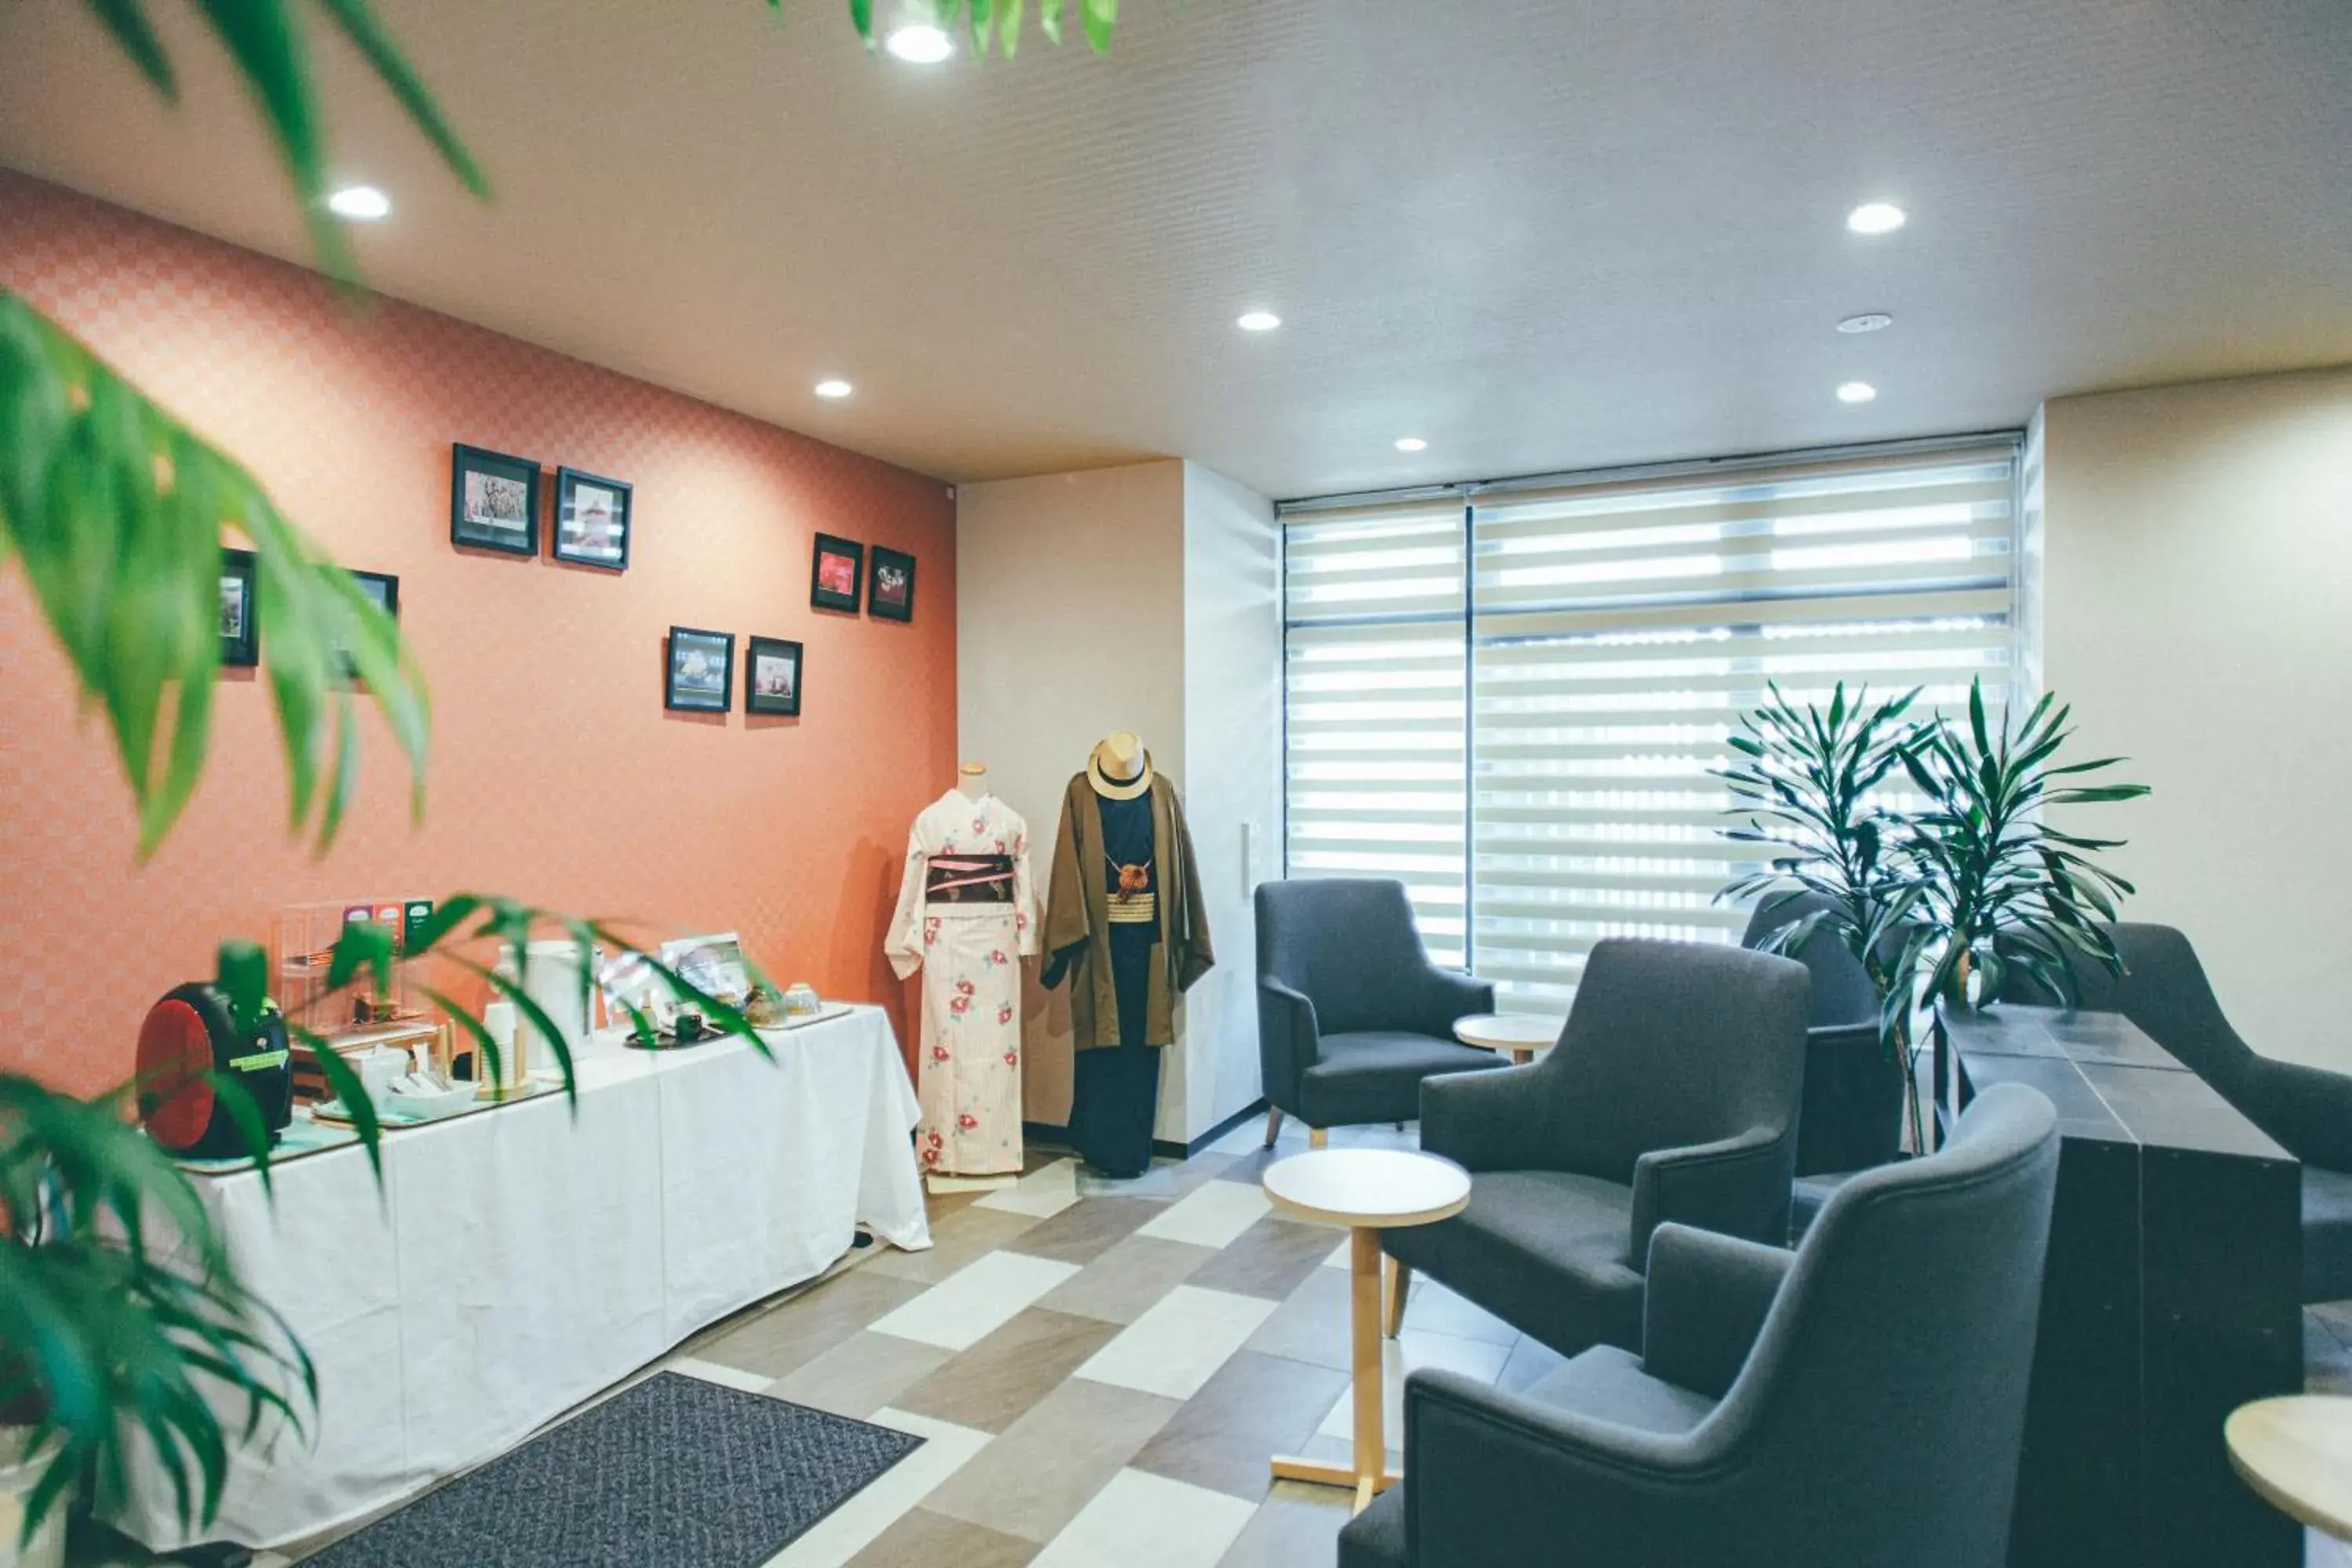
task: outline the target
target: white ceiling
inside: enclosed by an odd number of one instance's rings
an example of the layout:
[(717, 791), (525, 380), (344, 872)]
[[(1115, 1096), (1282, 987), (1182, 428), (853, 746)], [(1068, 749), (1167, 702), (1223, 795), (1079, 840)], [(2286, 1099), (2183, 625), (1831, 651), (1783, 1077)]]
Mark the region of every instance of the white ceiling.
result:
[[(955, 480), (1183, 454), (1278, 496), (2017, 425), (2048, 395), (2352, 360), (2352, 8), (2342, 0), (1130, 0), (1110, 58), (1031, 39), (1017, 59), (921, 69), (863, 54), (837, 0), (794, 0), (780, 30), (759, 0), (381, 0), (381, 9), (493, 174), (495, 205), (465, 198), (340, 43), (325, 48), (341, 168), (392, 192), (395, 217), (361, 235), (368, 279), (388, 292)], [(282, 182), (189, 6), (155, 6), (189, 78), (184, 107), (164, 112), (74, 2), (0, 4), (0, 162), (282, 257), (305, 253)], [(1844, 211), (1872, 197), (1907, 206), (1910, 226), (1885, 240), (1847, 235)], [(1892, 331), (1846, 338), (1832, 323), (1863, 309), (1893, 311)], [(1235, 314), (1264, 304), (1286, 323), (1263, 338), (1234, 331)], [(1832, 388), (1856, 376), (1882, 389), (1874, 405), (1841, 406)], [(837, 373), (858, 385), (846, 404), (814, 399), (810, 384)]]

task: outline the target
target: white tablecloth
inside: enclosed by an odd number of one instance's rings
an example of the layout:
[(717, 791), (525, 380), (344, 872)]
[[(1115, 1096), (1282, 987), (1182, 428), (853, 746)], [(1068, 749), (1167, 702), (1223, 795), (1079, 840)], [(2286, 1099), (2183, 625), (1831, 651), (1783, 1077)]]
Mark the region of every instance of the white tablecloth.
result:
[(319, 1153), (279, 1168), (274, 1207), (252, 1173), (197, 1179), (197, 1187), (256, 1293), (281, 1311), (317, 1362), (320, 1398), (310, 1447), (290, 1434), (236, 1454), (217, 1523), (184, 1536), (163, 1473), (145, 1456), (122, 1495), (100, 1500), (101, 1518), (157, 1551), (222, 1539), (263, 1547), (293, 1541), (389, 1504), (496, 1452), (732, 1310), (819, 1273), (850, 1247), (858, 1224), (903, 1248), (930, 1246), (920, 1181), (908, 1138), (919, 1111), (886, 1014), (863, 1006), (845, 1016), (770, 1037), (773, 1065), (736, 1039), (664, 1055), (618, 1049), (582, 1059), (576, 1121), (560, 1094), (385, 1136), (381, 1193), (356, 1147)]

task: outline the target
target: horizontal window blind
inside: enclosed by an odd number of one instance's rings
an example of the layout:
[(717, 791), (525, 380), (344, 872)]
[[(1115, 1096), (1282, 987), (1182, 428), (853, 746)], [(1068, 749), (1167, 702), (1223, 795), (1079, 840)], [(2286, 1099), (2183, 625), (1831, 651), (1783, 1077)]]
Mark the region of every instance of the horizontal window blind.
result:
[(1457, 499), (1319, 511), (1285, 527), (1286, 675), (1286, 857), (1289, 874), (1301, 877), (1391, 876), (1406, 883), (1427, 945), (1439, 963), (1465, 963), (1466, 781), (1465, 507)]
[(1890, 695), (1921, 685), (1927, 702), (1963, 701), (1970, 679), (1984, 675), (1990, 700), (2007, 700), (2011, 646), (2014, 444), (1479, 496), (1472, 509), (1473, 960), (1514, 1007), (1564, 1010), (1591, 945), (1606, 935), (1736, 942), (1747, 912), (1713, 902), (1752, 852), (1720, 837), (1730, 796), (1708, 770), (1724, 764), (1731, 726), (1775, 682), (1795, 702), (1825, 701), (1839, 679)]
[(1890, 695), (1920, 685), (1929, 703), (1956, 704), (1980, 674), (1995, 704), (2009, 698), (2014, 645), (2016, 442), (2003, 439), (1530, 485), (1470, 487), (1456, 494), (1285, 509), (1286, 856), (1290, 876), (1393, 876), (1406, 882), (1433, 955), (1496, 981), (1505, 1008), (1563, 1012), (1591, 943), (1610, 934), (1737, 941), (1747, 913), (1712, 901), (1751, 852), (1719, 837), (1730, 797), (1709, 770), (1724, 764), (1732, 724), (1775, 681), (1795, 701), (1824, 701), (1839, 679)]

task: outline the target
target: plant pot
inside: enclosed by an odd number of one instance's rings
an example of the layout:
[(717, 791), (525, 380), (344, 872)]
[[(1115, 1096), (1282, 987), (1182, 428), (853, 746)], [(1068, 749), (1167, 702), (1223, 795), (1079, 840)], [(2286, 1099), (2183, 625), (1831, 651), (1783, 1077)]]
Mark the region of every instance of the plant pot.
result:
[(26, 1451), (33, 1429), (23, 1426), (0, 1426), (0, 1568), (63, 1568), (70, 1490), (54, 1502), (29, 1542), (21, 1539), (26, 1504), (45, 1469), (63, 1447), (63, 1436), (55, 1434), (37, 1449)]
[(1873, 1026), (1854, 1029), (1819, 1029), (1809, 1039), (1799, 1135), (1796, 1172), (1799, 1175), (1854, 1172), (1885, 1163), (1895, 1158), (1902, 1145), (1906, 1087), (1901, 1067), (1886, 1054)]

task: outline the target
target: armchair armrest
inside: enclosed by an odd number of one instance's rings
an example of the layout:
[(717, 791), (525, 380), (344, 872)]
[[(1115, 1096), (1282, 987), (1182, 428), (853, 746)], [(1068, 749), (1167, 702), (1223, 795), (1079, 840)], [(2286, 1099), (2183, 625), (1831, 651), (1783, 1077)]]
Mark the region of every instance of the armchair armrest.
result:
[(1705, 1144), (1644, 1153), (1636, 1160), (1633, 1173), (1630, 1257), (1645, 1257), (1654, 1227), (1667, 1219), (1751, 1240), (1778, 1243), (1787, 1237), (1793, 1175), (1794, 1130), (1757, 1127), (1734, 1137)]
[(1416, 1568), (1492, 1568), (1492, 1564), (1559, 1563), (1564, 1542), (1572, 1542), (1578, 1568), (1657, 1568), (1658, 1563), (1759, 1561), (1729, 1529), (1721, 1464), (1706, 1464), (1695, 1438), (1650, 1433), (1506, 1394), (1457, 1374), (1431, 1371), (1413, 1373), (1406, 1384), (1404, 1418), (1407, 1559)]
[(2303, 1162), (2341, 1171), (2352, 1171), (2352, 1077), (2257, 1055), (2245, 1075), (2252, 1120)]
[(1471, 1171), (1550, 1168), (1555, 1163), (1549, 1107), (1532, 1077), (1543, 1068), (1539, 1063), (1516, 1068), (1442, 1075), (1424, 1079), (1421, 1086), (1421, 1144), (1425, 1151), (1449, 1158)]
[(1299, 1105), (1299, 1077), (1319, 1058), (1319, 1024), (1312, 999), (1274, 977), (1260, 977), (1257, 994), (1262, 1077), (1265, 1092), (1276, 1107), (1296, 1113)]
[(1794, 1258), (1788, 1250), (1667, 1222), (1656, 1229), (1649, 1248), (1643, 1352), (1644, 1370), (1652, 1375), (1712, 1397), (1721, 1398), (1740, 1372)]
[(1493, 983), (1479, 980), (1460, 970), (1432, 965), (1427, 968), (1416, 1002), (1417, 1022), (1423, 1032), (1442, 1038), (1452, 1038), (1454, 1023), (1464, 1016), (1495, 1011), (1495, 987)]

